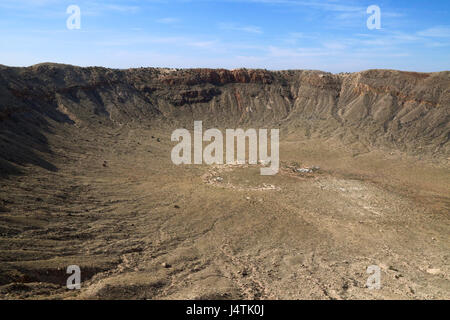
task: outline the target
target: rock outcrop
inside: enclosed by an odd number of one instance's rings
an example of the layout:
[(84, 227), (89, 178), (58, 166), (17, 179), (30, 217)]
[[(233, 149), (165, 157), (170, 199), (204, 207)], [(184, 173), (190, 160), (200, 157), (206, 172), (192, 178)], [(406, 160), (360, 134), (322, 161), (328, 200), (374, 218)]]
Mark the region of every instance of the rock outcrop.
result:
[(40, 64), (25, 68), (0, 66), (0, 134), (2, 138), (0, 153), (2, 161), (23, 163), (10, 154), (11, 145), (16, 144), (16, 148), (31, 148), (24, 137), (27, 133), (35, 139), (32, 148), (47, 149), (37, 145), (45, 140), (42, 132), (53, 122), (81, 126), (94, 123), (98, 125), (134, 123), (149, 123), (156, 120), (173, 124), (192, 123), (192, 119), (201, 120), (215, 126), (275, 126), (298, 132), (307, 136), (336, 137), (348, 143), (359, 143), (368, 148), (379, 146), (415, 153), (431, 154), (440, 157), (448, 157), (450, 128), (450, 72), (428, 73), (405, 72), (390, 70), (370, 70), (356, 73), (334, 74), (317, 71), (289, 70), (285, 71), (202, 69), (176, 69), (148, 68), (119, 70), (96, 67), (84, 68), (66, 65), (50, 64)]

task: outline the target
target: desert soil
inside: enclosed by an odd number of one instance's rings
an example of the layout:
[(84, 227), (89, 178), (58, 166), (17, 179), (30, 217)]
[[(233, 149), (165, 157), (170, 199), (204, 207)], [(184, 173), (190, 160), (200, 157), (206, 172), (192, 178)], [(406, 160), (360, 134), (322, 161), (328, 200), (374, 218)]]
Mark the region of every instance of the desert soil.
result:
[[(297, 135), (293, 132), (282, 132), (280, 152), (282, 165), (280, 173), (274, 176), (260, 176), (258, 166), (174, 166), (170, 160), (170, 152), (175, 143), (170, 141), (170, 130), (156, 126), (147, 128), (130, 126), (90, 128), (61, 124), (68, 127), (46, 137), (52, 153), (49, 160), (59, 170), (51, 171), (32, 165), (25, 166), (22, 174), (5, 177), (0, 182), (0, 299), (319, 299), (450, 299), (449, 263), (450, 243), (450, 174), (448, 160), (435, 161), (377, 149), (360, 154), (334, 140), (320, 140)], [(82, 282), (80, 290), (68, 290), (66, 269), (70, 264), (81, 267)], [(366, 288), (367, 267), (376, 264), (381, 270), (381, 290)], [(293, 164), (303, 167), (319, 166), (320, 170), (304, 174), (292, 171)]]

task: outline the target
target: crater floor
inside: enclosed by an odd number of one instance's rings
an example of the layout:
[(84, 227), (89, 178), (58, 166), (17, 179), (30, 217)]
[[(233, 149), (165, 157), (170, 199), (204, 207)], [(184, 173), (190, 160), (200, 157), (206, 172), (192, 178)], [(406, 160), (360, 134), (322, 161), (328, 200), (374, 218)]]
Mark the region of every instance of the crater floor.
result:
[[(449, 262), (450, 243), (449, 198), (450, 177), (448, 163), (434, 163), (395, 152), (374, 151), (358, 154), (334, 141), (326, 141), (286, 134), (282, 135), (280, 150), (282, 166), (279, 175), (261, 177), (255, 167), (174, 166), (170, 160), (171, 143), (169, 130), (124, 127), (118, 128), (101, 128), (94, 134), (87, 128), (73, 128), (63, 134), (48, 136), (57, 172), (33, 166), (26, 167), (22, 175), (11, 176), (0, 181), (0, 298), (167, 299), (388, 299), (450, 299)], [(81, 290), (66, 290), (66, 268), (70, 265), (80, 265), (82, 280)], [(381, 268), (381, 289), (368, 290), (366, 268), (375, 264)], [(304, 175), (291, 169), (293, 163), (307, 167), (317, 166), (321, 169)]]

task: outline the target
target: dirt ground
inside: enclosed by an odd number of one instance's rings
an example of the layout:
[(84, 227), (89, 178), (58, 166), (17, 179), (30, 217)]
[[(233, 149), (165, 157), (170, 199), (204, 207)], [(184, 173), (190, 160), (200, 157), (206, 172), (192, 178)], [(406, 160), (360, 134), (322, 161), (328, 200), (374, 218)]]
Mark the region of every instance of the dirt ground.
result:
[[(48, 137), (52, 152), (49, 161), (59, 169), (53, 172), (29, 164), (22, 175), (13, 175), (0, 180), (0, 299), (414, 299), (450, 299), (449, 259), (450, 251), (450, 174), (448, 161), (434, 161), (381, 150), (361, 154), (333, 140), (316, 140), (286, 132), (281, 135), (281, 172), (274, 176), (260, 176), (258, 166), (174, 166), (170, 159), (170, 152), (175, 143), (170, 141), (170, 131), (156, 128), (104, 127), (94, 131), (88, 128), (68, 128)], [(82, 279), (81, 290), (68, 290), (66, 268), (70, 265), (80, 265)], [(381, 270), (381, 290), (366, 288), (367, 267), (376, 264)], [(304, 174), (292, 171), (292, 165), (304, 167), (319, 166), (319, 170)]]

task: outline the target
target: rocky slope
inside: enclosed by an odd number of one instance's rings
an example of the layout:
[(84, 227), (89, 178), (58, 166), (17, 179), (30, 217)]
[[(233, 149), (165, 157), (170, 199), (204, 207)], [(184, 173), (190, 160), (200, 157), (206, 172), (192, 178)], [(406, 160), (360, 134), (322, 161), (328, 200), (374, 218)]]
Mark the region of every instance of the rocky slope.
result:
[(210, 125), (235, 127), (266, 126), (277, 126), (309, 136), (336, 137), (348, 143), (355, 144), (366, 151), (375, 146), (440, 157), (448, 157), (449, 151), (450, 72), (430, 73), (418, 73), (387, 70), (375, 70), (346, 74), (333, 74), (316, 71), (291, 70), (287, 71), (200, 69), (183, 70), (152, 68), (117, 70), (96, 67), (84, 68), (66, 65), (50, 64), (40, 64), (25, 68), (0, 67), (0, 134), (2, 138), (0, 146), (0, 164), (4, 172), (12, 170), (11, 162), (21, 164), (30, 162), (52, 169), (50, 164), (34, 156), (36, 149), (40, 152), (48, 151), (45, 135), (55, 123), (67, 123), (74, 126), (128, 124), (147, 124), (155, 120), (175, 126), (180, 125), (192, 126), (192, 120), (204, 120)]
[[(336, 75), (315, 71), (215, 70), (198, 69), (194, 70), (150, 69), (117, 70), (43, 64), (25, 68), (0, 67), (0, 299), (406, 299), (450, 299), (450, 253), (449, 136), (450, 72), (424, 74), (382, 70)], [(175, 142), (171, 141), (172, 129), (182, 127), (192, 128), (194, 120), (203, 120), (205, 129), (210, 126), (222, 128), (249, 127), (280, 128), (280, 172), (273, 176), (260, 176), (260, 166), (200, 165), (175, 165), (169, 157)], [(77, 264), (81, 269), (82, 285), (80, 290), (68, 290), (66, 268)], [(367, 267), (377, 265), (381, 273), (381, 290), (368, 290)]]

